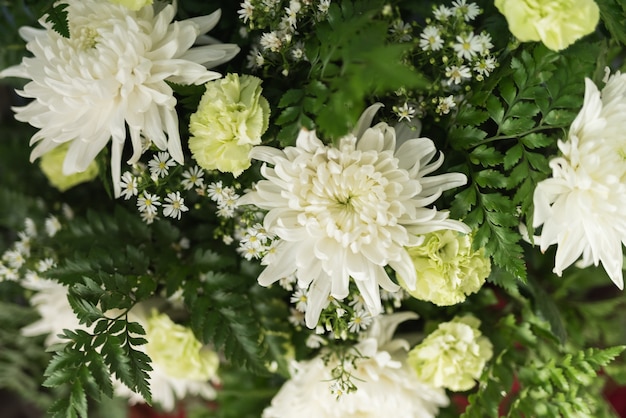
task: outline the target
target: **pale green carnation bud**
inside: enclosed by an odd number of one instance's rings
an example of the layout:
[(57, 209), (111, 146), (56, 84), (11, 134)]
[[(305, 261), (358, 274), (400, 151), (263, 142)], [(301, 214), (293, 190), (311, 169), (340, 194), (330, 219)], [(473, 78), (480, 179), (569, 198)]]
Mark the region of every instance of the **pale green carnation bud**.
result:
[(428, 301), (440, 306), (448, 306), (463, 302), (467, 296), (478, 291), (483, 285), (491, 270), (491, 266), (489, 258), (485, 256), (483, 248), (478, 251), (472, 251), (472, 236), (468, 234), (463, 234), (450, 230), (443, 230), (427, 234), (422, 245), (406, 249), (412, 260), (417, 274), (416, 288), (410, 291), (402, 278), (398, 277), (400, 285), (410, 294), (417, 299)]
[(69, 148), (69, 143), (64, 143), (51, 150), (42, 156), (40, 160), (40, 168), (46, 176), (51, 184), (59, 190), (63, 192), (79, 184), (90, 181), (97, 177), (99, 173), (99, 169), (95, 160), (90, 164), (85, 171), (69, 175), (64, 175), (62, 171), (63, 164)]
[(540, 41), (551, 50), (558, 51), (566, 48), (580, 38), (594, 31), (599, 21), (599, 8), (593, 0), (495, 0), (495, 5), (501, 13), (505, 16), (512, 34), (522, 42), (531, 41)]
[(455, 317), (452, 321), (440, 324), (439, 327), (409, 352), (407, 362), (417, 373), (421, 381), (438, 388), (445, 388), (455, 391), (465, 391), (474, 387), (485, 366), (486, 362), (490, 360), (493, 354), (493, 348), (491, 342), (479, 331), (480, 320), (470, 314), (463, 317)]
[(160, 314), (154, 310), (145, 325), (147, 343), (145, 347), (146, 352), (153, 362), (170, 377), (201, 381), (213, 379), (216, 375), (219, 364), (219, 360), (217, 354), (203, 345), (196, 338), (191, 329), (175, 323), (165, 314)]
[(207, 83), (205, 92), (201, 100), (196, 113), (192, 114), (190, 120), (190, 134), (189, 147), (194, 158), (201, 167), (209, 170), (216, 169), (222, 172), (230, 172), (236, 177), (251, 165), (249, 153), (253, 146), (261, 144), (261, 137), (268, 127), (270, 109), (267, 100), (261, 96), (261, 80), (257, 77), (246, 75), (228, 74), (225, 78)]
[(136, 11), (147, 5), (151, 5), (153, 4), (153, 0), (110, 0), (111, 3), (123, 5), (124, 6), (131, 10)]

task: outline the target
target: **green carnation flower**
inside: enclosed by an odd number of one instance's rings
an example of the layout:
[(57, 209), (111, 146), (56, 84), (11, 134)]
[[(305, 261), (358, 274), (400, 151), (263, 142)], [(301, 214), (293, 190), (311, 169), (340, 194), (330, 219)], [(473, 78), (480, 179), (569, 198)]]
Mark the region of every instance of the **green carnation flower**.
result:
[(95, 160), (91, 162), (85, 171), (69, 175), (64, 175), (62, 171), (63, 165), (69, 146), (69, 142), (60, 145), (43, 155), (40, 160), (40, 168), (46, 176), (51, 184), (59, 190), (63, 192), (81, 183), (88, 182), (97, 177), (99, 173), (99, 168)]
[(490, 259), (484, 255), (484, 250), (473, 251), (471, 235), (462, 234), (451, 230), (442, 230), (425, 235), (424, 243), (420, 246), (406, 248), (413, 262), (417, 275), (416, 288), (410, 291), (402, 278), (398, 277), (401, 286), (417, 299), (429, 301), (440, 306), (448, 306), (463, 302), (469, 294), (477, 292), (483, 285), (491, 270)]
[(438, 388), (445, 388), (455, 391), (466, 391), (475, 386), (476, 381), (481, 375), (486, 362), (490, 360), (493, 354), (493, 347), (490, 341), (482, 335), (479, 329), (480, 321), (470, 314), (463, 317), (455, 317), (452, 321), (440, 324), (439, 327), (409, 352), (407, 362), (417, 373), (420, 379), (424, 382)]
[(521, 41), (540, 41), (551, 50), (558, 51), (564, 49), (580, 38), (594, 31), (599, 21), (599, 8), (593, 0), (495, 0), (495, 5), (502, 14), (506, 17), (511, 33)]
[(201, 167), (209, 170), (216, 169), (222, 172), (230, 172), (236, 177), (251, 165), (249, 153), (253, 146), (261, 144), (261, 137), (268, 127), (270, 109), (267, 100), (261, 96), (260, 78), (247, 75), (228, 74), (225, 78), (207, 83), (205, 92), (201, 100), (196, 113), (191, 114), (189, 147), (194, 158)]
[(136, 11), (147, 5), (149, 5), (153, 4), (153, 0), (110, 0), (111, 2), (115, 4), (119, 4), (124, 6), (131, 10)]
[(145, 323), (147, 344), (145, 346), (146, 352), (152, 360), (156, 364), (170, 376), (189, 380), (206, 381), (215, 377), (219, 364), (219, 360), (216, 353), (203, 346), (201, 342), (197, 340), (191, 329), (175, 323), (165, 314), (160, 314), (155, 310)]

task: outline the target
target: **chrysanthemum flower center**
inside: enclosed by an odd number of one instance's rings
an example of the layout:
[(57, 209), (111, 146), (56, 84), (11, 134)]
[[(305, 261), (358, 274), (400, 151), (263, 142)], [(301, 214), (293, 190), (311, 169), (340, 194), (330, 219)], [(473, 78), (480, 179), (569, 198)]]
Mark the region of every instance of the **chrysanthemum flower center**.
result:
[(97, 45), (97, 41), (98, 33), (95, 28), (88, 26), (82, 26), (75, 29), (71, 34), (71, 40), (74, 44), (77, 49), (85, 51), (93, 48)]

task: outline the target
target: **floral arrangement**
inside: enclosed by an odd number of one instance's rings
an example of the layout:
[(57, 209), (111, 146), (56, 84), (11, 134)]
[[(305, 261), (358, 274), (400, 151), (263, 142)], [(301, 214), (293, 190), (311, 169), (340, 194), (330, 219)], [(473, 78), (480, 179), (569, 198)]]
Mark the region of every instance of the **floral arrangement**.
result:
[(616, 417), (607, 391), (626, 382), (626, 300), (623, 294), (623, 247), (626, 242), (626, 73), (626, 5), (619, 0), (453, 0), (447, 1), (322, 0), (166, 1), (156, 0), (34, 0), (1, 4), (0, 75), (7, 103), (2, 114), (0, 248), (0, 387), (33, 403), (52, 417), (126, 416), (127, 405), (146, 405), (174, 417), (485, 417), (512, 416)]

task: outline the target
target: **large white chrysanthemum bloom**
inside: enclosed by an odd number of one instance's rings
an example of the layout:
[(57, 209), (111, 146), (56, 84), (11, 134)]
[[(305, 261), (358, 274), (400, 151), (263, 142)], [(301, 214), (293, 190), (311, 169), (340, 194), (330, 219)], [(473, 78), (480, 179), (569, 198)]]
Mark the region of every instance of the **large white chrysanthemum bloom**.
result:
[(356, 367), (353, 372), (354, 382), (358, 388), (355, 392), (343, 395), (338, 399), (329, 389), (329, 384), (333, 379), (331, 371), (337, 364), (336, 359), (327, 363), (319, 356), (311, 360), (296, 363), (294, 373), (291, 379), (285, 383), (263, 414), (263, 418), (289, 418), (293, 417), (312, 418), (376, 418), (383, 417), (428, 418), (437, 416), (439, 408), (447, 406), (449, 401), (443, 389), (437, 389), (422, 382), (417, 378), (417, 374), (405, 363), (409, 344), (404, 339), (391, 339), (398, 324), (408, 319), (415, 318), (415, 314), (406, 312), (389, 316), (380, 316), (376, 318), (365, 339), (354, 347), (359, 353), (368, 358), (356, 360)]
[(583, 107), (571, 126), (568, 141), (557, 143), (563, 155), (550, 161), (553, 176), (537, 184), (534, 196), (534, 228), (543, 225), (538, 242), (544, 252), (550, 245), (557, 244), (554, 272), (561, 276), (562, 271), (581, 257), (580, 266), (599, 265), (600, 261), (617, 288), (623, 289), (623, 255), (622, 246), (626, 242), (626, 74), (617, 73), (605, 79), (606, 84), (601, 93), (591, 80), (587, 79), (584, 103)]
[(219, 78), (220, 74), (206, 69), (228, 61), (240, 48), (230, 44), (215, 44), (191, 48), (200, 34), (205, 33), (216, 25), (220, 16), (219, 10), (210, 15), (172, 23), (176, 5), (167, 5), (157, 12), (149, 5), (135, 11), (106, 0), (66, 0), (70, 38), (61, 37), (42, 17), (40, 24), (46, 29), (20, 28), (20, 34), (27, 42), (27, 49), (34, 55), (18, 65), (0, 72), (0, 77), (18, 77), (32, 80), (18, 93), (23, 97), (35, 99), (29, 104), (16, 109), (16, 119), (29, 123), (40, 130), (31, 138), (31, 144), (37, 144), (30, 156), (32, 161), (65, 142), (70, 142), (62, 173), (68, 175), (85, 170), (103, 148), (111, 141), (111, 166), (115, 197), (119, 196), (122, 153), (128, 130), (133, 149), (129, 164), (136, 162), (148, 144), (152, 143), (162, 150), (168, 150), (174, 159), (182, 164), (184, 159), (180, 141), (173, 89), (165, 81), (183, 84), (200, 84)]
[(446, 190), (465, 184), (467, 178), (458, 172), (426, 177), (443, 164), (443, 155), (431, 162), (437, 154), (434, 144), (429, 138), (416, 138), (405, 141), (396, 150), (396, 135), (393, 128), (384, 123), (369, 127), (376, 111), (380, 108), (379, 104), (366, 109), (354, 131), (340, 139), (337, 147), (326, 146), (316, 136), (314, 131), (301, 130), (294, 147), (288, 147), (283, 150), (263, 146), (252, 148), (251, 157), (265, 162), (261, 171), (265, 179), (258, 182), (256, 189), (241, 198), (239, 204), (252, 204), (269, 211), (264, 218), (264, 228), (281, 239), (270, 260), (263, 260), (267, 266), (258, 279), (261, 285), (267, 286), (295, 272), (300, 288), (308, 288), (306, 323), (310, 329), (316, 326), (321, 312), (331, 296), (339, 300), (348, 296), (350, 276), (354, 279), (372, 316), (381, 313), (379, 286), (392, 293), (400, 289), (388, 276), (385, 267), (389, 266), (402, 276), (409, 289), (415, 289), (416, 273), (406, 247), (420, 244), (422, 234), (447, 228), (469, 233), (469, 228), (461, 222), (448, 219), (448, 213), (428, 207)]

